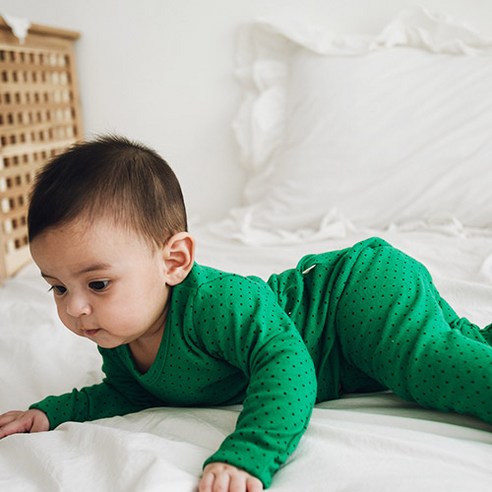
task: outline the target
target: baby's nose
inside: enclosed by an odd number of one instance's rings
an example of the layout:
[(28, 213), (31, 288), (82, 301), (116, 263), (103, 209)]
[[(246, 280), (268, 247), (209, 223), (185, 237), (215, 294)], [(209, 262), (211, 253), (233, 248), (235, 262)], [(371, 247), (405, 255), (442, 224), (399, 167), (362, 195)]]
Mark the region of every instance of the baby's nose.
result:
[(89, 302), (84, 297), (80, 296), (71, 296), (67, 299), (66, 310), (67, 314), (72, 317), (77, 318), (81, 316), (91, 314), (91, 307)]

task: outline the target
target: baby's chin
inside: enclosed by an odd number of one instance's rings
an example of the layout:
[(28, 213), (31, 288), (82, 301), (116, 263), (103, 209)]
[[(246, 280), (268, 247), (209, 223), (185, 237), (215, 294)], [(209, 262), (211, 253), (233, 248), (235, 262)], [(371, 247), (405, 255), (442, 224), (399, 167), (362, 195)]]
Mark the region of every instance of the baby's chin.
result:
[(95, 329), (93, 330), (85, 330), (79, 335), (92, 341), (102, 348), (109, 349), (115, 348), (125, 343), (121, 340), (115, 339), (108, 334), (104, 329)]

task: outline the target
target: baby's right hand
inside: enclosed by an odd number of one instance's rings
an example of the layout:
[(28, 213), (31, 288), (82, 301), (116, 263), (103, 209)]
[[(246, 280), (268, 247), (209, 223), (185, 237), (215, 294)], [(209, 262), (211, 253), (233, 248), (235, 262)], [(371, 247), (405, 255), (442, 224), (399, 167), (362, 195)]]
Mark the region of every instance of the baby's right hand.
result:
[(10, 411), (4, 414), (0, 415), (0, 439), (12, 434), (19, 433), (27, 433), (48, 431), (50, 426), (49, 421), (45, 413), (40, 410), (35, 409), (31, 409), (26, 411)]

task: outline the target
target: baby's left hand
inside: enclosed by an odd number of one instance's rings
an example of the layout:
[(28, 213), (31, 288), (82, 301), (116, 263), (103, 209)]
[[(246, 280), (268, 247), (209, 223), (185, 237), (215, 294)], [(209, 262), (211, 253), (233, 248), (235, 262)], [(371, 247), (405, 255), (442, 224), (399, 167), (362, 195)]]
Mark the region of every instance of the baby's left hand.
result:
[(226, 463), (218, 462), (208, 464), (205, 468), (199, 483), (199, 492), (259, 492), (263, 491), (263, 484), (259, 479), (240, 469)]

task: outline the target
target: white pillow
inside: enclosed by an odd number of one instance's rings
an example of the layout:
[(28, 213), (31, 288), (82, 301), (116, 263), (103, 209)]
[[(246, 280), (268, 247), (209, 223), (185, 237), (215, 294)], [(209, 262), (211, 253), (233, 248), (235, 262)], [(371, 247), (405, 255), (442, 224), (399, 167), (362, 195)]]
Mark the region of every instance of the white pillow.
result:
[(338, 39), (323, 31), (308, 26), (288, 28), (263, 22), (254, 24), (245, 34), (239, 47), (239, 76), (245, 88), (245, 97), (235, 125), (244, 163), (249, 172), (245, 193), (245, 206), (233, 211), (223, 227), (230, 235), (256, 237), (259, 242), (275, 242), (275, 238), (292, 239), (314, 235), (341, 235), (350, 224), (382, 228), (411, 221), (451, 218), (469, 226), (484, 227), (492, 225), (492, 41), (444, 17), (432, 15), (421, 8), (402, 12), (378, 37), (349, 36)]

